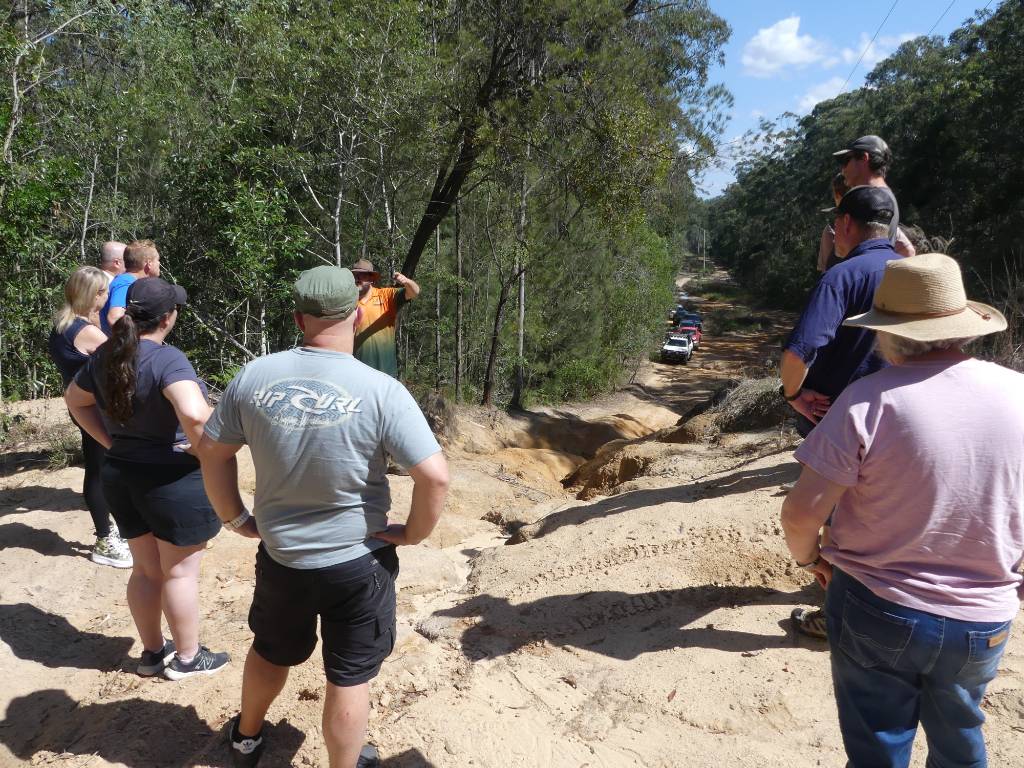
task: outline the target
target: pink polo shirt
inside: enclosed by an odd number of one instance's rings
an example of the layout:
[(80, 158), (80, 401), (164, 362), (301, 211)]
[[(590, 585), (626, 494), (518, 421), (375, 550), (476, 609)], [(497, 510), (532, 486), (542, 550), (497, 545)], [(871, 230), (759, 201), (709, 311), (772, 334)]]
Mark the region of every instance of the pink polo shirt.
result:
[(830, 546), (823, 549), (824, 558), (858, 580), (878, 596), (903, 606), (965, 621), (996, 622), (1014, 618), (1024, 595), (1020, 567), (1024, 550), (1024, 375), (971, 357), (895, 365), (854, 382), (837, 399), (826, 416), (796, 451), (796, 459), (831, 481), (848, 487), (834, 512)]

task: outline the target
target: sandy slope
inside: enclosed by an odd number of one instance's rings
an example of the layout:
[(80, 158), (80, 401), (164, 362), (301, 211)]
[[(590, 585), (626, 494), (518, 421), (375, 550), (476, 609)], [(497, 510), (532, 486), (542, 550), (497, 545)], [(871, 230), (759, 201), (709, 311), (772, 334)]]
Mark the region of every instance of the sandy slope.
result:
[[(428, 545), (402, 551), (399, 641), (374, 688), (371, 736), (390, 766), (558, 766), (751, 766), (842, 765), (825, 644), (793, 637), (787, 624), (790, 609), (819, 600), (818, 590), (788, 564), (778, 525), (779, 483), (794, 478), (798, 467), (772, 434), (735, 438), (732, 444), (667, 446), (640, 476), (587, 503), (565, 493), (558, 480), (610, 439), (630, 439), (670, 424), (686, 405), (708, 395), (716, 382), (765, 356), (765, 340), (738, 336), (708, 341), (704, 360), (726, 361), (720, 368), (645, 366), (638, 385), (596, 403), (509, 417), (472, 408), (459, 414), (459, 443), (451, 449), (454, 485), (445, 518)], [(209, 646), (230, 651), (237, 660), (221, 675), (179, 684), (138, 678), (128, 671), (140, 650), (123, 596), (127, 573), (89, 563), (90, 525), (80, 499), (81, 468), (47, 472), (19, 453), (0, 468), (0, 714), (0, 765), (85, 766), (223, 766), (221, 727), (237, 709), (255, 545), (225, 533), (213, 540), (202, 575), (203, 638)], [(268, 766), (326, 766), (319, 728), (323, 681), (318, 655), (295, 671), (270, 715)], [(986, 703), (992, 766), (1024, 765), (1024, 631), (1018, 626)], [(397, 510), (408, 507), (409, 479), (392, 477)], [(514, 545), (498, 524), (510, 520), (528, 523)], [(35, 404), (33, 418), (58, 419), (60, 403)], [(913, 765), (923, 766), (924, 749), (918, 749)]]

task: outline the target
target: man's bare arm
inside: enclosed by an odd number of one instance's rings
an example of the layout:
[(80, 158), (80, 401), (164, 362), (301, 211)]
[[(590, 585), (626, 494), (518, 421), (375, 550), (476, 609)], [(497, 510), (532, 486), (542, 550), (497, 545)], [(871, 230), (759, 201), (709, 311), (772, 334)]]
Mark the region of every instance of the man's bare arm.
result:
[(394, 276), (395, 282), (396, 282), (405, 289), (405, 296), (406, 300), (413, 300), (419, 295), (421, 290), (419, 285), (412, 279), (407, 277), (400, 273), (396, 272)]
[(410, 512), (406, 524), (390, 524), (385, 531), (375, 534), (373, 536), (396, 545), (405, 545), (418, 544), (429, 536), (441, 516), (450, 480), (447, 462), (442, 452), (438, 452), (408, 470), (414, 482)]
[[(221, 443), (203, 434), (196, 452), (200, 459), (205, 490), (215, 512), (222, 522), (231, 522), (247, 512), (238, 488), (237, 453), (242, 446)], [(259, 538), (254, 519), (249, 519), (244, 525), (234, 530), (241, 535)]]
[(107, 319), (108, 327), (112, 328), (117, 321), (125, 314), (125, 307), (112, 306), (107, 313)]
[(788, 401), (791, 407), (810, 421), (816, 424), (827, 411), (831, 403), (827, 396), (811, 390), (801, 389), (808, 371), (806, 363), (796, 354), (787, 349), (783, 352), (780, 364), (780, 373), (784, 392), (788, 398), (799, 392), (796, 398)]

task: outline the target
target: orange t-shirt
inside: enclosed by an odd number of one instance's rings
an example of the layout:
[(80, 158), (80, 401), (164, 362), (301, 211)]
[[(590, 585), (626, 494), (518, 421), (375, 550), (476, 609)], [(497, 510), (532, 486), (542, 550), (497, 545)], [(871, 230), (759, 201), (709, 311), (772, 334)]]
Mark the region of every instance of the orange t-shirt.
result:
[(355, 330), (354, 356), (362, 362), (376, 369), (397, 378), (398, 372), (396, 343), (395, 336), (398, 309), (406, 302), (404, 287), (390, 287), (380, 288), (373, 285), (365, 296), (359, 300), (361, 315)]

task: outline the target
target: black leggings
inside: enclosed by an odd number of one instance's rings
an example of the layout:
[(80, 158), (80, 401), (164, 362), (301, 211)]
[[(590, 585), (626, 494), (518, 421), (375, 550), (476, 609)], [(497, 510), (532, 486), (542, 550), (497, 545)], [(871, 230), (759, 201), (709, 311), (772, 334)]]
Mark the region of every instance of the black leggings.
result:
[(105, 456), (106, 450), (87, 433), (79, 427), (81, 433), (85, 467), (83, 494), (95, 527), (97, 537), (102, 538), (109, 536), (111, 528), (108, 506), (103, 491), (101, 471)]

